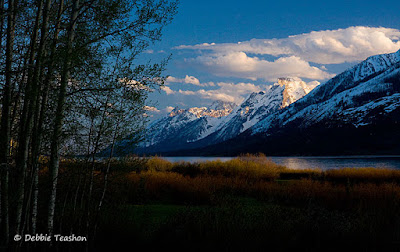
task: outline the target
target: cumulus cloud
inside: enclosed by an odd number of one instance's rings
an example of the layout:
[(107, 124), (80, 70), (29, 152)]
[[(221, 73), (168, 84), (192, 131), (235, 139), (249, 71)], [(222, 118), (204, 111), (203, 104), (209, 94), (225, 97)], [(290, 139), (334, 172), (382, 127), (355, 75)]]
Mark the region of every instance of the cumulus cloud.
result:
[(237, 104), (241, 103), (243, 101), (244, 97), (253, 92), (259, 92), (266, 87), (257, 86), (251, 83), (236, 83), (238, 84), (221, 82), (217, 83), (218, 89), (209, 90), (201, 89), (196, 91), (184, 90), (179, 90), (179, 94), (186, 95), (191, 95), (200, 97), (204, 99), (211, 100), (219, 100), (229, 102), (233, 102)]
[(319, 85), (322, 84), (318, 81), (310, 81), (312, 82), (308, 82), (307, 85), (312, 89), (313, 89)]
[(159, 118), (159, 117), (171, 112), (174, 108), (175, 107), (169, 106), (164, 107), (166, 108), (161, 109), (155, 108), (157, 107), (148, 106), (144, 106), (144, 110), (146, 111), (143, 115), (144, 117), (153, 118)]
[(168, 113), (170, 112), (175, 108), (171, 106), (167, 106), (165, 109), (162, 110)]
[(185, 83), (187, 83), (195, 85), (201, 85), (199, 79), (195, 78), (194, 76), (190, 76), (186, 75), (185, 80), (184, 79)]
[(159, 53), (157, 54), (166, 53), (164, 50), (155, 51), (151, 49), (147, 49), (149, 50), (145, 50), (144, 53), (148, 54), (152, 54)]
[(177, 93), (168, 86), (162, 86), (161, 89), (168, 95), (174, 94)]
[(371, 27), (357, 26), (344, 29), (332, 30), (314, 31), (281, 39), (253, 39), (249, 41), (234, 43), (209, 44), (205, 43), (191, 46), (183, 45), (176, 47), (176, 49), (196, 49), (209, 50), (218, 53), (227, 55), (232, 52), (242, 52), (262, 55), (283, 56), (296, 56), (306, 61), (322, 64), (338, 64), (346, 62), (354, 62), (362, 60), (372, 55), (395, 52), (400, 49), (400, 30), (381, 27)]
[(166, 83), (183, 83), (190, 84), (203, 87), (210, 86), (215, 86), (215, 84), (213, 82), (201, 83), (200, 82), (196, 77), (192, 76), (190, 76), (186, 75), (185, 78), (178, 78), (171, 76), (168, 77), (166, 81), (168, 82)]
[(145, 106), (142, 108), (146, 111), (156, 112), (160, 112), (160, 110), (159, 110), (155, 107), (149, 106)]
[(313, 79), (318, 80), (323, 80), (333, 77), (334, 75), (311, 65), (307, 62), (296, 56), (282, 57), (274, 61), (269, 61), (255, 57), (249, 57), (245, 52), (231, 52), (224, 54), (218, 54), (202, 55), (195, 58), (187, 60), (188, 63), (194, 64), (218, 76), (227, 77), (234, 77), (252, 79), (250, 80), (264, 79), (268, 81), (276, 81), (277, 78), (282, 77), (296, 77)]
[(195, 91), (185, 90), (179, 90), (179, 93), (185, 95), (194, 95), (197, 93)]

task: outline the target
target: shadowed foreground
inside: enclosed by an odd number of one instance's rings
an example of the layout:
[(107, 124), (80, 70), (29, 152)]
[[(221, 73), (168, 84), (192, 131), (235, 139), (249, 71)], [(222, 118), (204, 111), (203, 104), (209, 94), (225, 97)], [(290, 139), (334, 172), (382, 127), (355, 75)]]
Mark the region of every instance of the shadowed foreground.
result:
[[(145, 160), (134, 158), (113, 161), (103, 208), (99, 213), (95, 211), (102, 193), (101, 186), (103, 184), (105, 164), (97, 162), (92, 197), (89, 205), (85, 200), (87, 196), (81, 194), (84, 183), (84, 170), (79, 161), (64, 161), (60, 177), (59, 206), (56, 213), (60, 224), (56, 229), (62, 233), (74, 233), (80, 235), (87, 235), (89, 240), (88, 244), (56, 244), (61, 250), (87, 246), (90, 249), (118, 248), (125, 244), (138, 248), (154, 249), (171, 247), (175, 250), (190, 250), (219, 249), (224, 251), (239, 250), (271, 250), (284, 251), (294, 249), (312, 251), (334, 251), (338, 249), (349, 248), (359, 251), (388, 251), (400, 249), (400, 171), (396, 170), (367, 168), (355, 169), (351, 168), (325, 171), (317, 170), (289, 170), (270, 161), (262, 156), (242, 156), (227, 162), (213, 161), (201, 163), (171, 163), (159, 158)], [(87, 217), (87, 208), (93, 208), (92, 214)], [(46, 178), (47, 174), (44, 168), (41, 177)]]

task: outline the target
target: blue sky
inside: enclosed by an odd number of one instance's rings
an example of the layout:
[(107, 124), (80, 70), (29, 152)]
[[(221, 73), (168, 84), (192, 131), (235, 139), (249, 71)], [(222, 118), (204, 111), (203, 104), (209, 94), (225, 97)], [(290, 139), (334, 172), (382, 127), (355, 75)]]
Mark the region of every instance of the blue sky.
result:
[(173, 22), (164, 30), (162, 40), (149, 47), (142, 59), (157, 60), (172, 53), (172, 58), (165, 73), (170, 76), (165, 89), (150, 94), (149, 107), (149, 114), (156, 118), (166, 113), (176, 106), (183, 108), (209, 105), (215, 100), (224, 100), (238, 103), (250, 93), (265, 89), (267, 85), (272, 85), (277, 77), (289, 77), (300, 78), (309, 84), (323, 83), (333, 76), (371, 55), (393, 52), (400, 48), (400, 1), (251, 1), (205, 0), (199, 1), (181, 0), (178, 13)]

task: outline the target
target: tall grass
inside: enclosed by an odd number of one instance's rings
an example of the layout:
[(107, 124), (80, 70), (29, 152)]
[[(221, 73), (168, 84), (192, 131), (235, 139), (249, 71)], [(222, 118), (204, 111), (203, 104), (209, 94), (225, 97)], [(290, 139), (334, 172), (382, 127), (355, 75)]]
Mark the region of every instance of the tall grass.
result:
[(373, 182), (400, 182), (400, 170), (389, 169), (383, 168), (343, 168), (339, 169), (334, 169), (325, 171), (324, 174), (327, 179), (334, 180), (339, 180), (348, 179), (357, 182), (368, 182), (366, 181)]
[(280, 172), (281, 172), (287, 169), (274, 163), (264, 155), (251, 155), (246, 155), (224, 162), (220, 160), (195, 163), (183, 162), (179, 162), (171, 163), (159, 157), (154, 157), (147, 162), (147, 170), (152, 171), (169, 172), (173, 172), (194, 177), (204, 175), (214, 176), (237, 177), (252, 179), (274, 179), (278, 177)]
[(326, 207), (339, 209), (362, 208), (379, 208), (383, 205), (391, 205), (400, 199), (400, 171), (386, 169), (368, 168), (352, 168), (323, 171), (317, 169), (291, 170), (276, 164), (264, 156), (260, 155), (255, 156), (245, 155), (225, 162), (219, 161), (208, 161), (199, 163), (179, 162), (171, 163), (159, 157), (153, 158), (144, 163), (143, 169), (113, 175), (110, 195), (117, 194), (111, 197), (119, 198), (127, 203), (145, 203), (151, 201), (162, 201), (183, 204), (218, 204), (222, 194), (242, 197), (252, 197), (263, 201), (296, 206), (305, 206), (311, 202), (320, 204)]
[[(111, 202), (140, 203), (156, 200), (167, 201), (184, 204), (188, 203), (193, 204), (215, 203), (220, 195), (231, 195), (253, 197), (270, 202), (274, 201), (286, 204), (305, 204), (311, 201), (317, 201), (331, 207), (335, 206), (339, 208), (348, 207), (387, 204), (382, 201), (396, 200), (400, 199), (400, 170), (369, 168), (348, 168), (323, 171), (315, 169), (292, 170), (276, 164), (260, 153), (259, 155), (243, 155), (225, 162), (219, 160), (194, 163), (184, 162), (170, 162), (158, 157), (148, 159), (132, 158), (124, 160), (113, 160), (111, 164), (110, 185), (107, 200)], [(73, 181), (78, 179), (80, 173), (84, 168), (80, 161), (64, 160), (60, 175), (60, 186), (65, 186), (66, 190), (73, 191), (70, 186), (77, 186)], [(95, 174), (96, 183), (101, 187), (103, 177), (101, 173), (104, 169), (104, 163), (99, 162), (96, 166), (97, 170)], [(47, 169), (42, 169), (41, 175), (46, 177)]]
[[(255, 242), (249, 245), (258, 248), (256, 243), (282, 245), (286, 249), (299, 244), (318, 248), (318, 242), (347, 238), (350, 244), (362, 242), (367, 236), (368, 242), (364, 247), (375, 246), (381, 241), (389, 242), (400, 239), (400, 210), (400, 171), (387, 169), (369, 168), (349, 168), (324, 171), (317, 169), (292, 170), (276, 164), (263, 155), (243, 155), (225, 162), (219, 160), (195, 163), (183, 162), (169, 162), (159, 157), (147, 159), (134, 158), (112, 161), (109, 187), (106, 196), (107, 209), (103, 214), (103, 235), (107, 234), (108, 230), (118, 230), (122, 227), (130, 233), (122, 237), (135, 237), (140, 240), (145, 229), (147, 241), (175, 242), (186, 241), (191, 243), (207, 241), (211, 244), (223, 239), (232, 245), (235, 241), (248, 240)], [(74, 198), (77, 185), (76, 181), (82, 168), (80, 162), (65, 160), (60, 175), (60, 191), (69, 192), (70, 198)], [(150, 211), (142, 211), (140, 216), (133, 215), (138, 207), (155, 205), (168, 206), (179, 206), (180, 211), (168, 216), (150, 227), (145, 225), (155, 214)], [(104, 164), (100, 162), (96, 164), (95, 182), (101, 187), (103, 176)], [(81, 221), (73, 215), (64, 214), (72, 221)], [(41, 176), (48, 174), (44, 169)], [(211, 246), (203, 249), (215, 248)]]

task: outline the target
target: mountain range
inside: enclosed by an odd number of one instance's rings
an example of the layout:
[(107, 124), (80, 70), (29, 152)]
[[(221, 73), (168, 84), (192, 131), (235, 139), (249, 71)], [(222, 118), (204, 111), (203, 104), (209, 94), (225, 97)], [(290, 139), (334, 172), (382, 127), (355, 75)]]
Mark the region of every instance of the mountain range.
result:
[(400, 51), (394, 53), (373, 56), (345, 71), (323, 84), (312, 86), (296, 78), (279, 78), (277, 82), (264, 91), (250, 94), (241, 105), (219, 101), (214, 103), (208, 108), (175, 109), (165, 117), (152, 123), (146, 131), (145, 141), (131, 152), (142, 154), (184, 155), (235, 155), (245, 152), (263, 152), (269, 155), (345, 155), (368, 154), (400, 154)]

